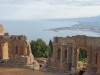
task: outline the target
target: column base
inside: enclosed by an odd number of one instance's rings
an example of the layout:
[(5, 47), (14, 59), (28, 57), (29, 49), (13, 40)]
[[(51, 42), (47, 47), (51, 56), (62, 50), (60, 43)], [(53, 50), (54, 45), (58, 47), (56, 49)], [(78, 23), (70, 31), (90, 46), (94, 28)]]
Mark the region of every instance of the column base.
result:
[(100, 73), (94, 73), (90, 72), (92, 73), (86, 72), (82, 75), (100, 75)]
[(77, 71), (75, 69), (75, 67), (71, 67), (71, 71), (73, 72)]

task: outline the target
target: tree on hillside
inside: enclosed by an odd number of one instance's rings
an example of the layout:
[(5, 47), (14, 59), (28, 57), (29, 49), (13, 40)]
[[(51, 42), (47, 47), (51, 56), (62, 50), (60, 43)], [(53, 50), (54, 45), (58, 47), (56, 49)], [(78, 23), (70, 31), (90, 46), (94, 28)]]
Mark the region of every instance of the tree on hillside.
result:
[(49, 49), (49, 56), (50, 58), (53, 54), (53, 44), (51, 39), (49, 42), (50, 51)]
[(31, 44), (32, 54), (36, 57), (46, 57), (44, 58), (48, 57), (50, 48), (48, 47), (50, 46), (46, 45), (46, 44), (42, 39), (38, 39), (35, 41), (33, 40), (29, 43)]

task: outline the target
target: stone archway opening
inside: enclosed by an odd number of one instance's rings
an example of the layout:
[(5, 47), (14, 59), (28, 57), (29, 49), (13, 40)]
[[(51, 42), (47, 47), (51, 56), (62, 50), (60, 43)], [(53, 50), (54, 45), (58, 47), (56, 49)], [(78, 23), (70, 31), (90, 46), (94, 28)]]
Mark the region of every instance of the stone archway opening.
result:
[(61, 49), (58, 49), (58, 54), (57, 52), (58, 56), (57, 54), (58, 58), (57, 58), (60, 62), (61, 58)]
[(83, 48), (80, 48), (79, 53), (79, 61), (82, 61), (82, 63), (87, 64), (87, 50)]
[(3, 42), (0, 46), (0, 52), (1, 50), (0, 55), (0, 59), (9, 59), (8, 48), (8, 42)]
[(78, 51), (78, 62), (77, 60), (78, 64), (78, 69), (80, 72), (80, 74), (78, 75), (83, 75), (84, 73), (87, 69), (87, 65), (88, 61), (87, 56), (87, 50), (84, 48), (79, 48)]

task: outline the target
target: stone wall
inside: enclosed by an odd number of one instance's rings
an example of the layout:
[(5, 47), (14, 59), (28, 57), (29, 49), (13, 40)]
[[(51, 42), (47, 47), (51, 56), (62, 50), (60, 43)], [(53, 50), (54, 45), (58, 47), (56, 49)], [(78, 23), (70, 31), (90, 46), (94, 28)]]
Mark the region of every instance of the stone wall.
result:
[[(99, 58), (100, 60), (99, 56), (100, 58), (100, 37), (91, 37), (83, 35), (79, 35), (70, 37), (69, 36), (64, 38), (62, 37), (54, 37), (53, 44), (53, 58), (49, 59), (48, 62), (48, 67), (57, 68), (58, 70), (58, 68), (70, 71), (78, 71), (78, 65), (79, 53), (79, 49), (82, 48), (86, 49), (87, 51), (87, 57), (88, 61), (87, 66), (87, 72), (89, 73), (93, 73), (97, 74), (95, 73), (100, 73), (100, 63), (98, 62), (100, 62)], [(62, 51), (59, 51), (60, 50)]]
[(8, 50), (8, 43), (7, 42), (3, 42), (1, 43), (0, 41), (0, 57), (3, 59), (9, 59)]
[(0, 24), (0, 35), (3, 35), (4, 33), (4, 29), (2, 24)]
[[(30, 44), (28, 41), (26, 36), (22, 35), (10, 35), (7, 33), (2, 34), (4, 35), (0, 35), (0, 58), (2, 59), (6, 59), (7, 61), (7, 58), (10, 62), (14, 63), (18, 63), (29, 64), (33, 63), (34, 59), (34, 56), (32, 54)], [(2, 31), (4, 30), (2, 25), (0, 25), (0, 33), (4, 32)]]

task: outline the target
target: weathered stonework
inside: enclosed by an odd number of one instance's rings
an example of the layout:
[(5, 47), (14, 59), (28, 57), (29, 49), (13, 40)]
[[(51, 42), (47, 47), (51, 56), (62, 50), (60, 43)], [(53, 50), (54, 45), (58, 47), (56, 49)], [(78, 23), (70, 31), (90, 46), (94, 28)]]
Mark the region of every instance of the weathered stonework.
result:
[[(0, 58), (2, 59), (6, 59), (10, 61), (8, 62), (16, 63), (29, 64), (33, 63), (34, 59), (33, 55), (32, 54), (30, 45), (28, 41), (27, 40), (26, 36), (22, 35), (9, 35), (8, 33), (4, 33), (5, 34), (0, 35)], [(4, 27), (0, 25), (1, 28), (0, 29), (0, 33), (3, 33), (1, 30), (1, 29)]]
[(91, 37), (83, 35), (78, 35), (76, 36), (68, 37), (62, 38), (64, 37), (54, 37), (53, 44), (53, 56), (50, 60), (49, 58), (47, 65), (48, 63), (48, 67), (59, 69), (62, 69), (66, 71), (76, 72), (82, 69), (81, 67), (79, 70), (78, 66), (79, 54), (79, 49), (82, 48), (86, 49), (87, 51), (87, 57), (88, 61), (87, 66), (86, 73), (83, 74), (86, 75), (100, 75), (100, 37)]
[(3, 35), (4, 33), (4, 29), (1, 23), (0, 26), (0, 35)]

